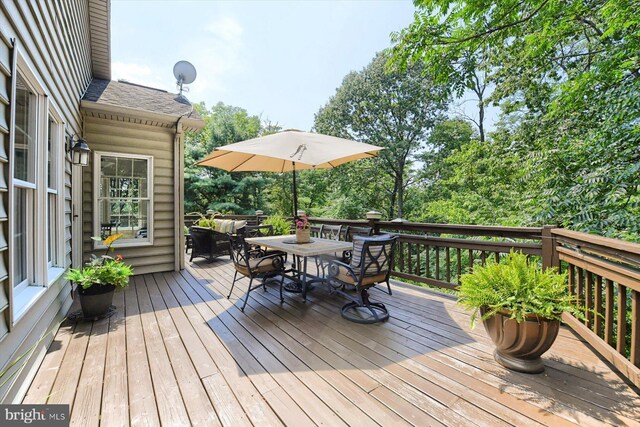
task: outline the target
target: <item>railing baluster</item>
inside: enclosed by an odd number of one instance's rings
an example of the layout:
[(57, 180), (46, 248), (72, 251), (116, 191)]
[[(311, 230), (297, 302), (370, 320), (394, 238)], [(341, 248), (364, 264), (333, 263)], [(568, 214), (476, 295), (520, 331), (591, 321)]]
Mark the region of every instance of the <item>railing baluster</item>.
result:
[(435, 277), (438, 281), (440, 278), (440, 249), (439, 245), (434, 247), (435, 253)]
[(421, 250), (420, 249), (421, 245), (417, 243), (416, 248), (416, 274), (418, 275), (422, 275), (422, 273), (420, 261), (420, 254)]
[(499, 263), (500, 261), (500, 253), (498, 252), (493, 253), (495, 254), (495, 259), (496, 263)]
[(459, 285), (460, 283), (460, 278), (462, 273), (461, 266), (461, 249), (459, 248), (457, 248), (457, 281)]
[(640, 367), (640, 292), (633, 290), (632, 293), (632, 311), (631, 334), (631, 342), (630, 361), (636, 366)]
[(451, 271), (450, 252), (450, 247), (447, 246), (445, 249), (446, 259), (446, 280), (447, 282), (451, 282)]
[(473, 271), (473, 250), (471, 249), (468, 250), (469, 254), (469, 271), (467, 272), (472, 273)]
[(577, 292), (577, 299), (578, 305), (583, 305), (584, 303), (584, 291), (583, 287), (584, 281), (584, 271), (582, 268), (578, 268)]
[(425, 253), (426, 255), (426, 277), (430, 277), (430, 248), (432, 248), (428, 245), (427, 244)]
[(569, 292), (571, 295), (575, 295), (575, 268), (573, 264), (569, 264), (568, 267), (568, 280)]
[(595, 313), (594, 324), (594, 332), (600, 337), (602, 337), (602, 296), (603, 288), (602, 290), (603, 279), (601, 275), (596, 275), (595, 290), (595, 294), (594, 309)]
[(407, 264), (409, 274), (412, 274), (413, 269), (412, 268), (412, 244), (410, 243), (409, 242), (407, 246), (408, 252), (408, 266)]
[[(585, 271), (586, 276), (585, 291), (585, 307), (588, 309), (592, 309), (593, 307), (592, 295), (593, 289), (593, 275), (589, 271)], [(585, 315), (585, 324), (588, 328), (592, 328), (592, 313), (589, 311), (587, 311)]]
[(614, 310), (614, 284), (612, 280), (606, 279), (605, 284), (606, 284), (605, 311), (605, 322), (604, 339), (609, 345), (613, 346), (614, 342), (613, 338)]
[(486, 264), (486, 253), (483, 249), (481, 252), (481, 262), (483, 266)]
[(625, 354), (626, 338), (626, 301), (626, 287), (618, 283), (618, 306), (617, 327), (616, 348), (619, 353)]
[(399, 241), (398, 242), (399, 261), (399, 271), (404, 272), (404, 246), (403, 242)]

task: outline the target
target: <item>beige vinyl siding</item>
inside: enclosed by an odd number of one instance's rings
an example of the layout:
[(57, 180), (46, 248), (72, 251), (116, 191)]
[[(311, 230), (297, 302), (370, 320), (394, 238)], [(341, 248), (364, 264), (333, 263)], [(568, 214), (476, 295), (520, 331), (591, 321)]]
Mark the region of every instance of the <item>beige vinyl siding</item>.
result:
[[(13, 48), (10, 41), (15, 39), (15, 45), (52, 105), (57, 108), (68, 134), (80, 134), (82, 130), (82, 120), (78, 102), (91, 80), (91, 54), (89, 45), (88, 6), (82, 1), (4, 1), (0, 2), (0, 370), (21, 355), (27, 353), (31, 355), (24, 364), (18, 366), (17, 374), (0, 389), (0, 402), (7, 403), (20, 401), (33, 373), (33, 368), (39, 364), (53, 336), (45, 333), (55, 327), (71, 306), (70, 284), (61, 278), (50, 285), (20, 320), (12, 326), (10, 293), (12, 288), (10, 267), (9, 224), (11, 209), (9, 205), (9, 153), (11, 118), (11, 91), (14, 77)], [(66, 160), (64, 168), (64, 187), (61, 192), (64, 202), (64, 218), (65, 266), (69, 266), (71, 261), (71, 164)]]
[(9, 280), (9, 259), (8, 242), (10, 235), (8, 224), (8, 216), (9, 196), (8, 192), (9, 172), (9, 160), (8, 156), (9, 138), (10, 106), (12, 75), (12, 50), (9, 41), (0, 36), (0, 88), (0, 216), (0, 341), (8, 334), (11, 320), (9, 303), (11, 290)]
[[(153, 246), (128, 247), (116, 249), (134, 268), (136, 274), (174, 270), (175, 255), (174, 164), (174, 131), (169, 129), (85, 116), (85, 137), (93, 151), (128, 154), (153, 155)], [(94, 159), (92, 155), (89, 167), (84, 168), (83, 185), (83, 253), (86, 259), (94, 251), (91, 237), (95, 232), (93, 214), (94, 210), (93, 177)]]

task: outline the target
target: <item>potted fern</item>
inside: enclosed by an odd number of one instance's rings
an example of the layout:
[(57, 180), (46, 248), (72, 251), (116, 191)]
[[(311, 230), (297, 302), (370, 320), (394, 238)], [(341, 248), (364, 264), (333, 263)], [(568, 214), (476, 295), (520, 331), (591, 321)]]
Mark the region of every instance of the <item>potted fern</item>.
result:
[(537, 264), (528, 260), (526, 255), (513, 251), (498, 263), (492, 260), (484, 266), (475, 267), (473, 273), (463, 275), (458, 290), (458, 303), (473, 311), (470, 326), (474, 329), (478, 316), (483, 322), (486, 330), (496, 345), (494, 357), (497, 362), (506, 367), (520, 372), (531, 373), (539, 373), (544, 371), (544, 365), (540, 356), (550, 348), (558, 335), (561, 316), (564, 311), (583, 317), (583, 313), (575, 304), (575, 298), (567, 292), (566, 281), (566, 274), (559, 274), (556, 269), (543, 269)]
[(123, 262), (123, 258), (119, 254), (115, 257), (109, 256), (113, 243), (120, 238), (123, 234), (113, 234), (102, 240), (98, 237), (92, 237), (92, 239), (101, 241), (106, 247), (106, 253), (99, 257), (92, 253), (90, 261), (85, 264), (81, 269), (70, 269), (65, 278), (76, 283), (83, 315), (85, 319), (95, 319), (106, 315), (109, 311), (116, 288), (125, 288), (129, 282), (129, 277), (133, 275), (133, 270), (131, 266)]

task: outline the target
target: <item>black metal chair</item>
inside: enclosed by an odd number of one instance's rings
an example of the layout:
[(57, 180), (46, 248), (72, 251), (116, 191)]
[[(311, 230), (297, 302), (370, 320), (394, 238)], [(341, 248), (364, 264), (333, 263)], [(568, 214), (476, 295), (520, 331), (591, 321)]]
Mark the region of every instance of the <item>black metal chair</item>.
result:
[(320, 237), (320, 234), (322, 230), (323, 226), (322, 224), (318, 225), (319, 224), (311, 224), (310, 227), (310, 233), (311, 237)]
[[(343, 239), (349, 242), (353, 242), (353, 237), (357, 235), (358, 236), (369, 236), (373, 235), (373, 227), (367, 227), (345, 226), (343, 234)], [(351, 260), (352, 254), (352, 250), (348, 250), (343, 252), (342, 258), (342, 262), (349, 264)], [(389, 288), (389, 294), (391, 294), (391, 290)]]
[[(370, 301), (368, 290), (377, 284), (385, 282), (389, 288), (389, 278), (391, 271), (397, 236), (387, 235), (367, 237), (354, 236), (354, 247), (353, 254), (350, 264), (337, 261), (332, 261), (329, 265), (328, 282), (331, 290), (344, 296), (351, 301), (343, 306), (341, 310), (342, 316), (348, 320), (360, 323), (373, 323), (388, 320), (389, 314), (384, 304)], [(355, 292), (348, 291), (351, 287), (355, 287)]]
[[(230, 291), (227, 297), (229, 299), (232, 293), (239, 274), (250, 279), (248, 290), (241, 308), (243, 312), (248, 300), (250, 292), (261, 287), (266, 291), (266, 284), (270, 282), (279, 283), (280, 299), (282, 304), (284, 300), (282, 291), (285, 274), (285, 261), (281, 254), (259, 256), (252, 250), (250, 246), (245, 240), (243, 235), (238, 234), (236, 235), (229, 235), (229, 239), (231, 252), (231, 256), (235, 269), (234, 277)], [(253, 286), (253, 282), (257, 279), (260, 280), (260, 284)], [(280, 276), (279, 280), (276, 279)]]
[[(274, 230), (272, 225), (247, 225), (239, 230), (237, 234), (242, 234), (246, 238), (256, 237), (273, 236), (274, 234)], [(276, 250), (271, 250), (263, 248), (258, 245), (251, 245), (252, 251), (258, 251), (256, 252), (251, 252), (259, 256), (281, 254), (286, 262), (287, 258), (287, 254), (284, 252)]]
[[(339, 240), (343, 235), (343, 225), (336, 225), (322, 224), (320, 227), (317, 237), (330, 240)], [(322, 270), (323, 277), (325, 275), (327, 266), (330, 261), (337, 260), (344, 261), (343, 254), (336, 253), (334, 254), (325, 254), (314, 257), (315, 259), (316, 267), (318, 271)]]

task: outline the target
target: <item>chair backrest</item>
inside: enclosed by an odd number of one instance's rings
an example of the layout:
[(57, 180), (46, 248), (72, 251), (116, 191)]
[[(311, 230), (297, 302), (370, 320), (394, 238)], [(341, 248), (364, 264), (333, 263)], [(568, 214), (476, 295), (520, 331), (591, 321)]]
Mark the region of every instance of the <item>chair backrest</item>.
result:
[(245, 237), (252, 237), (273, 236), (274, 234), (274, 230), (272, 225), (247, 225), (242, 228)]
[(241, 270), (250, 271), (250, 267), (249, 260), (250, 257), (249, 252), (250, 248), (243, 235), (241, 234), (229, 234), (230, 248), (230, 256), (233, 263), (237, 270), (239, 266)]
[(321, 231), (322, 233), (323, 225), (321, 224), (319, 225), (315, 224), (311, 224), (310, 227), (310, 235), (313, 237), (320, 237)]
[(345, 241), (353, 241), (353, 236), (369, 236), (373, 235), (373, 227), (365, 227), (347, 226), (345, 233)]
[(342, 225), (330, 225), (324, 224), (321, 228), (318, 237), (326, 239), (335, 240), (339, 240), (341, 235)]
[(208, 253), (211, 251), (212, 239), (212, 230), (208, 228), (193, 226), (189, 230), (192, 242), (192, 246), (197, 254)]
[(372, 236), (368, 237), (360, 236), (354, 236), (354, 244), (353, 253), (351, 261), (351, 267), (358, 272), (360, 278), (365, 277), (384, 275), (387, 281), (391, 271), (397, 236), (392, 236), (388, 235)]

